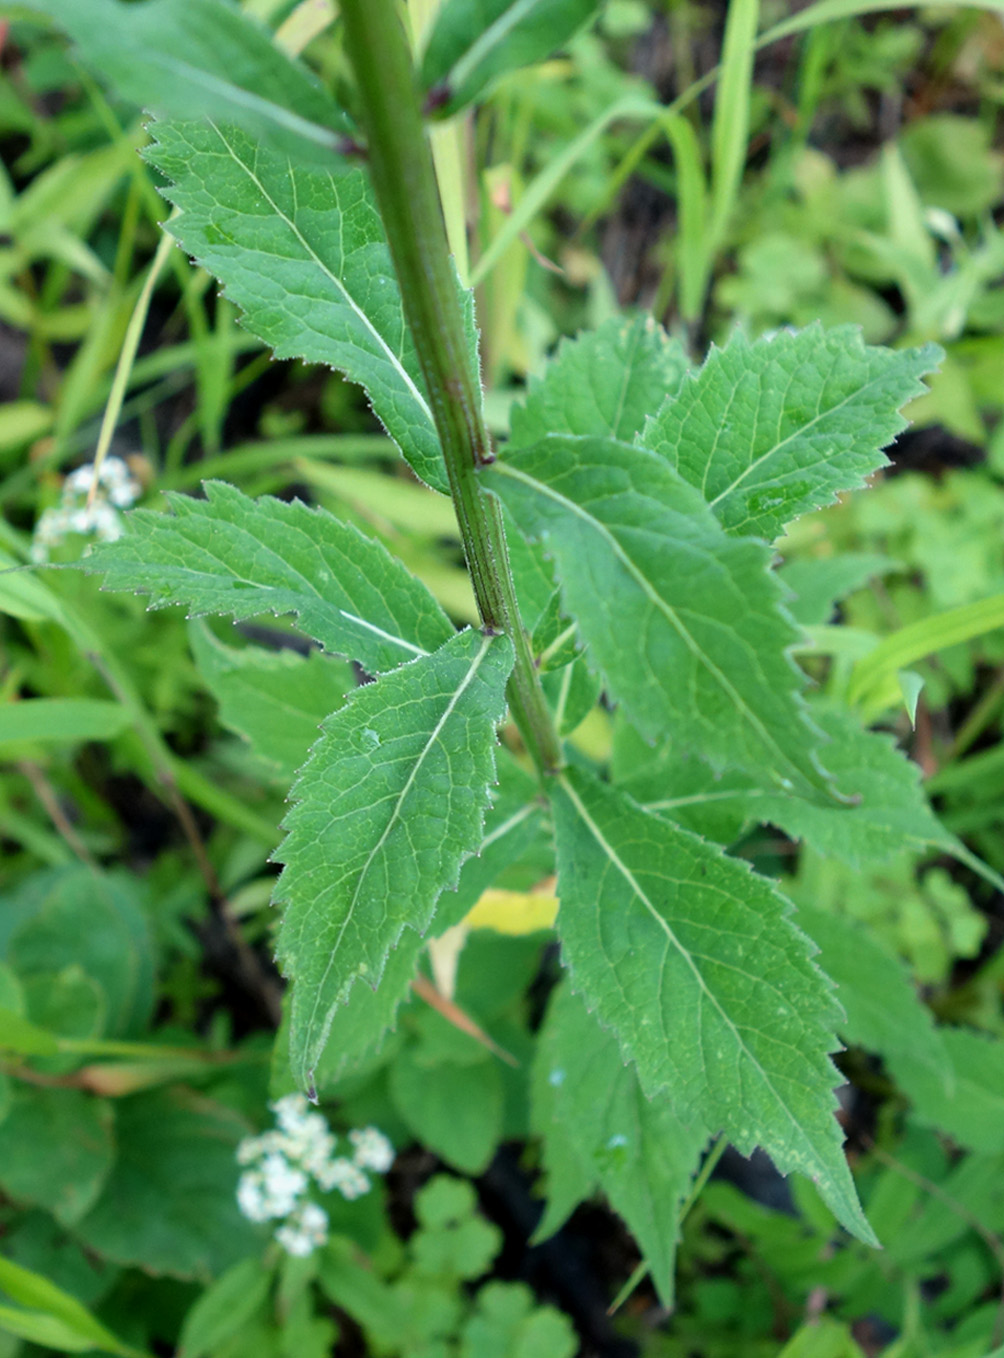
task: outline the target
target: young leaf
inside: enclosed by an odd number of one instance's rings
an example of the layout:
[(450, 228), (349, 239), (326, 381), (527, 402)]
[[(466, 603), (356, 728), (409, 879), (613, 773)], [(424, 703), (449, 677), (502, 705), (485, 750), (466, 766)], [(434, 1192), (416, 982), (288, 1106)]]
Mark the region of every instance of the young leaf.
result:
[(827, 330), (815, 324), (802, 331), (786, 331), (751, 342), (737, 331), (723, 349), (714, 348), (706, 361), (645, 425), (640, 442), (662, 456), (702, 493), (728, 532), (775, 539), (789, 522), (808, 511), (832, 502), (839, 492), (863, 485), (865, 477), (888, 462), (881, 450), (906, 426), (898, 410), (924, 389), (920, 379), (937, 365), (942, 351), (934, 344), (902, 352), (864, 346), (859, 331), (850, 326)]
[(288, 649), (273, 651), (254, 645), (239, 649), (221, 643), (203, 622), (189, 623), (190, 644), (198, 669), (218, 704), (220, 722), (246, 739), (270, 776), (288, 787), (318, 735), (322, 721), (340, 706), (357, 683), (349, 665), (315, 650), (304, 656)]
[[(367, 179), (362, 169), (334, 161), (324, 170), (300, 164), (260, 146), (254, 137), (232, 126), (191, 122), (156, 122), (152, 129), (156, 142), (144, 154), (171, 182), (165, 194), (181, 211), (168, 227), (185, 250), (223, 283), (227, 295), (244, 313), (244, 325), (281, 357), (328, 364), (365, 388), (376, 414), (420, 478), (440, 492), (448, 488), (437, 435), (413, 341), (405, 323), (399, 288)], [(470, 293), (462, 293), (472, 362), (476, 364), (476, 339)]]
[[(952, 853), (958, 843), (932, 813), (921, 786), (919, 769), (897, 749), (890, 735), (863, 730), (852, 713), (813, 706), (812, 715), (831, 743), (826, 746), (826, 763), (844, 803), (815, 804), (762, 786), (754, 776), (732, 772), (717, 780), (710, 771), (689, 760), (682, 780), (676, 778), (681, 759), (662, 749), (648, 752), (646, 760), (632, 767), (623, 748), (618, 763), (628, 771), (620, 784), (646, 808), (716, 838), (715, 825), (727, 818), (739, 826), (752, 823), (773, 824), (826, 856), (838, 858), (854, 867), (885, 862), (909, 847), (922, 852), (934, 845)], [(738, 829), (720, 842), (731, 843), (738, 837)], [(636, 750), (641, 741), (630, 742)]]
[(640, 316), (630, 321), (615, 316), (592, 332), (562, 342), (542, 377), (531, 381), (525, 403), (513, 407), (511, 447), (530, 446), (552, 434), (607, 436), (630, 443), (640, 431), (649, 415), (678, 390), (690, 365), (681, 345), (649, 316)]
[(209, 117), (239, 124), (263, 143), (327, 166), (340, 140), (350, 128), (349, 121), (307, 69), (287, 57), (246, 13), (223, 0), (145, 0), (141, 5), (125, 5), (116, 0), (26, 0), (27, 7), (50, 16), (71, 39), (81, 63), (96, 72), (120, 97), (144, 109), (191, 119)]
[(815, 797), (828, 785), (812, 753), (819, 737), (805, 715), (799, 694), (800, 676), (785, 651), (798, 635), (778, 608), (781, 588), (768, 573), (770, 551), (762, 542), (728, 537), (698, 494), (664, 460), (649, 452), (609, 439), (554, 436), (526, 449), (515, 450), (483, 473), (526, 535), (542, 539), (555, 561), (566, 605), (608, 690), (647, 739), (670, 738), (720, 767), (739, 766)]
[(205, 482), (206, 500), (169, 493), (172, 516), (139, 509), (126, 516), (126, 534), (115, 542), (97, 544), (80, 563), (82, 570), (106, 574), (105, 588), (151, 594), (154, 607), (186, 603), (192, 616), (216, 614), (242, 619), (265, 613), (298, 615), (301, 629), (329, 652), (355, 659), (369, 672), (377, 673), (434, 650), (453, 634), (453, 625), (425, 587), (379, 544), (321, 509), (265, 497), (253, 501), (225, 482)]
[[(642, 1249), (664, 1306), (672, 1305), (678, 1216), (709, 1134), (700, 1123), (687, 1125), (678, 1118), (666, 1090), (650, 1100), (642, 1091), (635, 1068), (625, 1064), (616, 1040), (599, 1025), (566, 983), (552, 996), (539, 1040), (532, 1077), (531, 1115), (534, 1132), (543, 1137), (543, 1160), (551, 1182), (568, 1183), (571, 1190), (559, 1203), (550, 1201), (537, 1238), (556, 1231), (573, 1208), (598, 1185), (627, 1224)], [(578, 1176), (577, 1184), (569, 1183), (569, 1169)]]
[(875, 1241), (859, 1205), (844, 1156), (831, 1091), (838, 1077), (829, 1059), (840, 1014), (830, 984), (811, 960), (812, 946), (789, 919), (790, 908), (774, 887), (696, 836), (645, 812), (626, 796), (573, 769), (561, 781), (553, 796), (558, 852), (559, 931), (574, 986), (603, 1025), (614, 1031), (624, 1055), (635, 1063), (643, 1092), (652, 1099), (668, 1088), (680, 1117), (725, 1131), (742, 1154), (762, 1145), (783, 1173), (795, 1169), (811, 1177), (840, 1222), (864, 1240)]
[(436, 96), (436, 106), (446, 113), (453, 113), (477, 98), (490, 82), (509, 71), (544, 60), (585, 24), (599, 7), (599, 0), (445, 0), (438, 14), (423, 59), (421, 75), (423, 86)]
[(291, 1062), (296, 1079), (309, 1086), (336, 1012), (359, 977), (378, 985), (387, 959), (406, 925), (423, 934), (429, 926), (441, 891), (456, 883), (460, 865), (481, 843), (488, 786), (494, 779), (495, 728), (505, 709), (504, 689), (513, 663), (513, 648), (507, 637), (487, 637), (468, 629), (436, 651), (356, 691), (350, 702), (327, 722), (293, 790), (296, 803), (285, 822), (288, 833), (276, 857), (285, 863), (274, 898), (285, 907), (278, 943), (278, 957), (295, 983), (291, 1014)]

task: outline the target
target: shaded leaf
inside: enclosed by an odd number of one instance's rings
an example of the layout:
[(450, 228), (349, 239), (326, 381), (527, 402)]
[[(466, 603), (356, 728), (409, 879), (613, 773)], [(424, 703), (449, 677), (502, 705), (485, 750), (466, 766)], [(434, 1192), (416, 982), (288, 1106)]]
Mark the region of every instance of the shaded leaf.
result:
[(801, 331), (785, 331), (751, 342), (737, 330), (723, 349), (713, 348), (704, 365), (685, 380), (680, 389), (646, 424), (640, 442), (666, 459), (687, 481), (698, 488), (728, 531), (775, 539), (789, 522), (812, 509), (831, 503), (839, 492), (861, 486), (868, 475), (888, 462), (881, 450), (906, 426), (898, 409), (924, 390), (921, 377), (935, 368), (942, 354), (936, 345), (898, 351), (865, 346), (857, 328), (811, 326)]
[(374, 674), (435, 649), (454, 633), (451, 623), (427, 589), (378, 543), (321, 509), (268, 497), (252, 500), (227, 483), (205, 482), (206, 500), (169, 493), (170, 516), (140, 509), (126, 515), (126, 534), (115, 542), (97, 544), (80, 564), (84, 570), (105, 574), (105, 588), (151, 594), (153, 607), (185, 603), (193, 616), (216, 614), (242, 619), (266, 613), (297, 615), (301, 630), (330, 652), (352, 658)]
[(1004, 1044), (1000, 1039), (972, 1030), (946, 1027), (938, 1032), (949, 1061), (952, 1078), (947, 1087), (933, 1061), (924, 1059), (924, 1054), (905, 1047), (889, 1063), (898, 1082), (913, 1104), (913, 1115), (919, 1121), (946, 1133), (962, 1146), (977, 1152), (1004, 1152)]
[[(279, 356), (327, 364), (364, 387), (375, 412), (419, 477), (441, 492), (448, 489), (438, 439), (414, 344), (406, 325), (397, 281), (367, 178), (360, 168), (334, 162), (326, 171), (299, 164), (261, 147), (253, 137), (230, 126), (208, 123), (156, 122), (152, 128), (156, 142), (144, 154), (171, 182), (164, 194), (181, 210), (168, 227), (185, 250), (223, 283), (227, 295), (244, 313), (243, 324)], [(476, 342), (470, 293), (462, 292), (472, 365), (476, 366)]]
[(295, 983), (291, 1014), (291, 1062), (296, 1079), (309, 1086), (336, 1011), (360, 977), (377, 986), (389, 955), (406, 925), (424, 935), (442, 890), (456, 883), (460, 865), (481, 843), (488, 785), (494, 780), (495, 728), (505, 709), (504, 689), (514, 659), (510, 641), (467, 630), (438, 650), (356, 691), (347, 705), (327, 721), (292, 792), (296, 802), (285, 823), (288, 833), (276, 857), (285, 864), (274, 898), (285, 907), (278, 943), (279, 959)]
[(826, 558), (799, 558), (783, 564), (778, 573), (780, 578), (795, 596), (787, 601), (788, 610), (796, 621), (806, 626), (821, 625), (830, 622), (836, 603), (874, 579), (897, 569), (898, 563), (891, 558), (871, 553), (843, 552)]
[(92, 1206), (108, 1179), (117, 1150), (112, 1105), (73, 1089), (34, 1087), (19, 1082), (13, 1087), (10, 1110), (0, 1125), (0, 1189), (13, 1200), (47, 1209), (64, 1225), (76, 1224)]
[(514, 450), (484, 472), (488, 485), (502, 497), (523, 533), (541, 539), (555, 560), (566, 609), (573, 617), (608, 690), (647, 739), (670, 738), (720, 767), (741, 766), (815, 797), (828, 785), (813, 755), (817, 735), (805, 715), (800, 698), (801, 678), (785, 650), (798, 636), (778, 607), (781, 588), (769, 573), (770, 549), (755, 540), (729, 538), (700, 497), (661, 457), (613, 440), (554, 436), (530, 448)]
[(790, 906), (771, 884), (695, 836), (646, 812), (624, 795), (573, 769), (562, 780), (553, 797), (558, 847), (559, 932), (573, 985), (603, 1025), (615, 1033), (625, 1056), (635, 1063), (643, 1091), (650, 1099), (669, 1088), (680, 1116), (725, 1131), (742, 1154), (762, 1145), (783, 1173), (795, 1169), (813, 1179), (836, 1217), (861, 1239), (875, 1241), (860, 1208), (842, 1149), (832, 1093), (838, 1075), (828, 1057), (840, 1015), (830, 984), (811, 960), (812, 947), (790, 919)]
[(350, 123), (306, 67), (292, 60), (273, 43), (271, 35), (237, 7), (222, 0), (144, 0), (142, 4), (125, 5), (116, 0), (25, 0), (27, 7), (50, 16), (71, 38), (81, 63), (96, 72), (120, 97), (142, 108), (190, 119), (208, 117), (234, 121), (278, 148), (327, 164)]
[(544, 1139), (543, 1159), (550, 1178), (567, 1184), (570, 1166), (579, 1173), (578, 1185), (569, 1184), (559, 1203), (550, 1202), (537, 1234), (546, 1236), (559, 1227), (576, 1204), (598, 1185), (624, 1220), (641, 1247), (664, 1306), (672, 1305), (679, 1212), (709, 1136), (700, 1122), (688, 1126), (679, 1119), (665, 1089), (650, 1100), (642, 1091), (635, 1066), (625, 1064), (616, 1039), (601, 1027), (567, 983), (552, 996), (539, 1040), (532, 1078), (532, 1120), (534, 1131)]
[(413, 1048), (407, 1048), (395, 1057), (390, 1070), (390, 1091), (397, 1113), (418, 1141), (457, 1168), (471, 1175), (481, 1174), (487, 1167), (502, 1136), (503, 1103), (503, 1085), (497, 1065), (491, 1057), (475, 1063), (444, 1061), (432, 1066), (416, 1061)]
[(422, 63), (421, 76), (424, 88), (444, 95), (437, 105), (450, 114), (476, 99), (493, 80), (507, 72), (545, 59), (588, 21), (599, 7), (599, 0), (444, 0), (432, 29)]

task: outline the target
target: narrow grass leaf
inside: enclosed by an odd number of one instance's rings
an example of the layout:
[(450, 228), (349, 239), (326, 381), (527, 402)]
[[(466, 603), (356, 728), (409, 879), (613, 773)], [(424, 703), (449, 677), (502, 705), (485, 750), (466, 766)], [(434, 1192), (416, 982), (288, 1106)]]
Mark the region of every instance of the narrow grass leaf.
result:
[[(168, 227), (187, 253), (223, 283), (227, 295), (244, 313), (243, 324), (280, 357), (328, 364), (364, 387), (376, 414), (420, 478), (439, 491), (448, 489), (439, 443), (415, 348), (406, 325), (398, 285), (367, 177), (361, 168), (333, 160), (327, 170), (299, 163), (261, 146), (252, 135), (224, 123), (171, 122), (153, 124), (154, 145), (144, 154), (171, 181), (164, 193), (181, 211)], [(462, 293), (473, 365), (477, 346), (470, 295)]]
[(730, 534), (753, 534), (773, 541), (794, 518), (834, 501), (838, 493), (861, 486), (868, 475), (888, 462), (881, 450), (905, 427), (899, 408), (923, 391), (921, 377), (937, 365), (941, 352), (935, 344), (901, 352), (865, 346), (856, 327), (825, 329), (815, 324), (802, 331), (785, 331), (752, 342), (737, 331), (723, 349), (713, 348), (707, 360), (647, 423), (640, 441), (663, 457), (700, 491)]
[(569, 1189), (552, 1202), (551, 1198), (537, 1238), (553, 1234), (577, 1204), (599, 1187), (630, 1228), (650, 1268), (663, 1305), (672, 1306), (680, 1208), (688, 1192), (709, 1134), (700, 1123), (683, 1123), (675, 1111), (667, 1090), (650, 1100), (642, 1090), (634, 1065), (625, 1065), (616, 1039), (602, 1027), (566, 982), (552, 996), (540, 1035), (531, 1080), (531, 1120), (534, 1132), (543, 1138), (543, 1162), (551, 1184)]
[(445, 0), (434, 23), (423, 58), (421, 76), (425, 89), (435, 94), (437, 107), (449, 115), (476, 99), (492, 81), (510, 71), (544, 60), (577, 32), (600, 7), (599, 0)]
[(428, 591), (383, 546), (321, 509), (268, 497), (252, 500), (224, 482), (207, 482), (205, 500), (169, 493), (170, 516), (141, 509), (126, 515), (126, 534), (114, 542), (97, 544), (80, 564), (85, 571), (105, 574), (105, 588), (150, 594), (153, 608), (184, 603), (193, 616), (216, 614), (241, 619), (269, 613), (297, 615), (301, 630), (330, 652), (354, 659), (374, 674), (437, 648), (454, 633), (450, 621)]
[(682, 748), (697, 751), (717, 767), (744, 767), (809, 796), (828, 795), (828, 782), (815, 761), (814, 749), (821, 738), (805, 717), (800, 698), (802, 679), (785, 650), (798, 636), (778, 606), (782, 590), (769, 573), (770, 551), (762, 542), (728, 536), (697, 492), (660, 456), (613, 440), (553, 436), (527, 449), (514, 450), (483, 474), (527, 536), (540, 539), (554, 558), (567, 612), (577, 621), (592, 664), (602, 675), (606, 686), (647, 740), (670, 737)]
[(276, 856), (285, 864), (274, 898), (285, 907), (278, 943), (279, 962), (294, 981), (290, 1049), (294, 1078), (309, 1088), (336, 1012), (359, 978), (378, 986), (389, 954), (407, 926), (423, 935), (431, 922), (441, 891), (456, 884), (461, 863), (481, 845), (489, 785), (495, 778), (496, 727), (505, 710), (504, 688), (514, 659), (510, 640), (467, 630), (430, 655), (405, 666), (358, 690), (349, 703), (328, 721), (292, 791), (295, 803), (285, 822), (288, 834)]
[(790, 919), (790, 906), (771, 884), (696, 836), (646, 812), (630, 798), (573, 769), (562, 780), (553, 797), (558, 847), (559, 932), (573, 985), (602, 1024), (614, 1032), (625, 1057), (635, 1063), (642, 1088), (650, 1099), (669, 1089), (680, 1116), (724, 1131), (744, 1155), (760, 1144), (784, 1173), (795, 1169), (811, 1178), (842, 1224), (865, 1241), (875, 1239), (861, 1211), (842, 1149), (832, 1090), (839, 1078), (828, 1056), (841, 1015), (830, 983), (811, 960), (813, 948)]

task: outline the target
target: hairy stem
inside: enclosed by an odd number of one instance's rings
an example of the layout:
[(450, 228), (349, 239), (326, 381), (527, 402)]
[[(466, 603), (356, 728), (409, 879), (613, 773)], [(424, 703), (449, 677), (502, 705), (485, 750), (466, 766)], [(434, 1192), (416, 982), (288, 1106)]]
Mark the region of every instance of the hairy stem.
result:
[(477, 467), (494, 458), (482, 414), (481, 382), (473, 367), (439, 199), (431, 151), (423, 128), (421, 106), (408, 41), (393, 0), (343, 0), (341, 7), (346, 52), (356, 78), (360, 116), (365, 129), (372, 180), (401, 289), (405, 314), (416, 344), (443, 453), (450, 487), (481, 619), (487, 629), (511, 636), (517, 654), (507, 693), (511, 711), (540, 773), (552, 772), (562, 765), (561, 749), (519, 615), (499, 505), (477, 485)]

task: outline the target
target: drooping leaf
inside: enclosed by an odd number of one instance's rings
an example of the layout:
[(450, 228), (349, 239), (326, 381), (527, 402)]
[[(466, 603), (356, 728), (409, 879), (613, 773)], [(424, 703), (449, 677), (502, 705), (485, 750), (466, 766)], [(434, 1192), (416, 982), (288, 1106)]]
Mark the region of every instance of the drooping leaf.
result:
[(455, 630), (428, 590), (380, 545), (323, 510), (263, 497), (253, 501), (232, 486), (216, 481), (205, 483), (206, 500), (170, 494), (171, 516), (139, 509), (126, 516), (127, 533), (115, 542), (97, 544), (81, 562), (82, 569), (106, 575), (105, 588), (151, 594), (154, 607), (185, 603), (193, 616), (216, 614), (242, 619), (266, 613), (298, 615), (300, 628), (329, 652), (353, 658), (373, 674), (434, 650)]
[(84, 1218), (75, 1224), (76, 1233), (86, 1246), (111, 1261), (181, 1278), (205, 1281), (260, 1247), (261, 1234), (239, 1213), (236, 1202), (237, 1168), (235, 1153), (238, 1140), (249, 1131), (247, 1124), (229, 1109), (180, 1087), (122, 1098), (116, 1105), (119, 1153), (102, 1195)]
[(952, 1078), (946, 1084), (931, 1061), (924, 1059), (924, 1054), (904, 1048), (892, 1056), (889, 1063), (896, 1080), (913, 1104), (913, 1116), (920, 1122), (946, 1133), (962, 1146), (975, 1152), (1004, 1153), (1004, 1043), (986, 1034), (962, 1028), (945, 1028), (939, 1033), (949, 1060)]
[[(921, 1000), (902, 961), (872, 932), (846, 916), (802, 905), (798, 908), (797, 920), (820, 950), (819, 964), (833, 981), (846, 1016), (837, 1028), (845, 1039), (885, 1058), (894, 1071), (902, 1061), (921, 1068), (945, 1098), (950, 1098), (953, 1086), (952, 1067), (942, 1030), (935, 1026), (931, 1011)], [(1004, 1136), (1000, 1136), (998, 1148), (1004, 1149)]]
[(888, 462), (881, 450), (905, 427), (899, 408), (923, 391), (921, 377), (936, 366), (942, 353), (935, 344), (901, 352), (865, 346), (856, 327), (825, 329), (815, 324), (802, 331), (785, 331), (751, 342), (738, 330), (723, 349), (714, 348), (706, 361), (648, 421), (640, 441), (663, 457), (699, 490), (729, 532), (775, 539), (789, 522), (812, 509), (831, 503), (839, 492), (862, 486), (866, 476)]
[(315, 651), (304, 656), (290, 650), (270, 651), (256, 645), (239, 649), (222, 644), (204, 624), (193, 621), (188, 628), (193, 654), (201, 674), (219, 705), (220, 722), (247, 739), (271, 775), (287, 787), (304, 761), (325, 717), (339, 707), (356, 683), (349, 664)]
[[(437, 906), (433, 932), (438, 935), (460, 922), (507, 865), (517, 862), (540, 833), (541, 811), (533, 802), (537, 785), (502, 749), (498, 755), (498, 787), (489, 791), (493, 803), (486, 817), (480, 851), (462, 865), (456, 891), (443, 891)], [(333, 1015), (327, 1047), (318, 1064), (315, 1081), (319, 1092), (348, 1072), (380, 1043), (386, 1033), (396, 1025), (398, 1011), (410, 993), (411, 984), (417, 973), (420, 954), (428, 940), (412, 929), (405, 929), (389, 957), (381, 981), (375, 989), (367, 985), (355, 985), (346, 1002)]]
[[(227, 124), (157, 121), (152, 129), (156, 142), (144, 154), (171, 182), (164, 194), (181, 210), (168, 227), (185, 250), (223, 283), (227, 295), (244, 313), (243, 324), (279, 356), (327, 364), (364, 387), (376, 414), (420, 478), (439, 491), (448, 489), (437, 435), (413, 341), (405, 323), (398, 285), (368, 180), (360, 167), (334, 162), (326, 170), (296, 163), (259, 145), (253, 137)], [(473, 367), (477, 348), (470, 293), (462, 295)]]
[(690, 365), (681, 345), (649, 316), (640, 316), (630, 321), (618, 316), (573, 340), (563, 341), (541, 377), (531, 381), (525, 402), (513, 407), (511, 447), (531, 446), (552, 434), (609, 437), (629, 442), (640, 432), (647, 418), (678, 390)]
[(422, 63), (421, 77), (424, 87), (438, 96), (436, 104), (443, 111), (451, 114), (477, 98), (492, 81), (507, 72), (545, 59), (587, 22), (599, 7), (599, 0), (444, 0), (431, 32)]
[(494, 780), (495, 728), (505, 709), (504, 690), (513, 662), (512, 645), (506, 637), (486, 637), (469, 629), (436, 651), (358, 690), (348, 704), (328, 721), (292, 791), (297, 803), (286, 819), (287, 836), (276, 856), (285, 864), (274, 898), (285, 907), (278, 948), (280, 960), (295, 984), (291, 1014), (291, 1063), (297, 1080), (309, 1086), (337, 1008), (360, 977), (377, 986), (389, 954), (407, 925), (424, 935), (442, 890), (455, 884), (461, 863), (480, 845), (490, 783)]
[(224, 0), (149, 0), (128, 6), (116, 0), (25, 0), (27, 7), (50, 16), (72, 40), (78, 57), (122, 98), (150, 111), (191, 119), (206, 117), (236, 123), (278, 149), (327, 164), (351, 124), (307, 68), (290, 59), (246, 12)]
[[(716, 827), (727, 822), (732, 832), (719, 842), (732, 843), (743, 826), (753, 823), (773, 824), (828, 857), (836, 857), (853, 866), (886, 862), (909, 847), (923, 852), (933, 845), (953, 853), (957, 842), (932, 813), (921, 786), (919, 768), (898, 750), (890, 735), (864, 730), (851, 712), (814, 705), (811, 715), (832, 743), (825, 747), (826, 764), (845, 802), (813, 803), (762, 786), (752, 774), (731, 772), (717, 779), (710, 770), (660, 749), (645, 752), (640, 739), (622, 736), (619, 763), (626, 771), (623, 786), (649, 809), (717, 839)], [(642, 760), (632, 766), (628, 750), (641, 747)]]
[(592, 664), (602, 675), (607, 689), (647, 739), (670, 738), (720, 767), (743, 767), (814, 797), (828, 786), (813, 753), (820, 738), (801, 708), (800, 676), (785, 651), (798, 635), (779, 609), (780, 585), (768, 574), (770, 550), (757, 540), (729, 538), (697, 493), (659, 456), (613, 440), (554, 436), (530, 448), (515, 450), (484, 472), (488, 485), (502, 497), (523, 533), (541, 539), (554, 557), (566, 608), (578, 624)]
[(553, 796), (558, 848), (559, 932), (573, 984), (601, 1023), (615, 1033), (624, 1056), (635, 1063), (643, 1092), (652, 1099), (669, 1088), (679, 1116), (725, 1132), (743, 1154), (760, 1144), (784, 1173), (794, 1169), (812, 1178), (840, 1222), (863, 1239), (875, 1241), (860, 1208), (843, 1152), (831, 1094), (838, 1077), (829, 1057), (840, 1015), (830, 984), (812, 961), (812, 947), (790, 919), (790, 907), (771, 884), (696, 836), (646, 812), (625, 795), (574, 769), (563, 777)]
[[(550, 1180), (569, 1184), (573, 1198), (551, 1201), (537, 1234), (546, 1236), (556, 1230), (574, 1207), (598, 1186), (625, 1220), (642, 1249), (664, 1305), (672, 1305), (679, 1212), (709, 1135), (700, 1123), (687, 1125), (677, 1116), (667, 1090), (650, 1099), (642, 1091), (635, 1066), (625, 1064), (616, 1039), (600, 1025), (566, 983), (552, 997), (540, 1036), (532, 1076), (531, 1114), (534, 1131), (543, 1138), (543, 1161)], [(570, 1169), (579, 1175), (578, 1183), (569, 1183)]]

